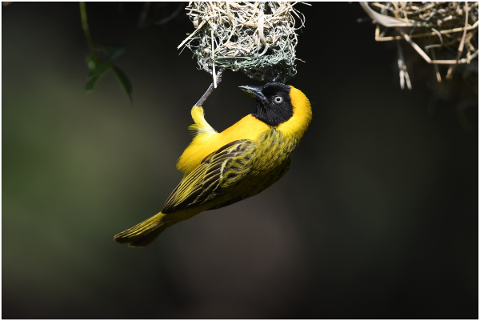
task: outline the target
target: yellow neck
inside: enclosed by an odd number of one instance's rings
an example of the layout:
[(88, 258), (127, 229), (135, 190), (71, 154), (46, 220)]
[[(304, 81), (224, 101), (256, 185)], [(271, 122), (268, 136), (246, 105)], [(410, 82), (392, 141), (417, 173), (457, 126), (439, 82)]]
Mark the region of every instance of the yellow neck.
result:
[(278, 126), (278, 130), (282, 132), (285, 136), (292, 136), (298, 141), (302, 138), (309, 125), (312, 118), (312, 112), (310, 103), (307, 97), (299, 90), (292, 86), (290, 86), (291, 88), (290, 94), (291, 102), (293, 106), (293, 116), (287, 121), (283, 123)]

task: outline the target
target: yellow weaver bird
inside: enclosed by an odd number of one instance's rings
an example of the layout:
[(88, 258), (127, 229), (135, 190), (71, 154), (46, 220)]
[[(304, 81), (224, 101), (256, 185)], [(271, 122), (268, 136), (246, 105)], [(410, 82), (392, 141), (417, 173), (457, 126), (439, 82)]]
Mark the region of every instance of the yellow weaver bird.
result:
[(291, 86), (273, 82), (260, 87), (248, 86), (239, 87), (256, 99), (256, 111), (246, 116), (230, 127), (218, 134), (205, 120), (202, 106), (193, 106), (191, 113), (195, 123), (188, 128), (194, 132), (194, 138), (178, 160), (177, 168), (184, 173), (183, 178), (168, 198), (161, 212), (142, 222), (116, 235), (113, 239), (120, 243), (127, 243), (132, 247), (143, 247), (151, 243), (163, 230), (174, 224), (190, 218), (204, 211), (227, 206), (257, 194), (264, 190), (280, 179), (289, 169), (291, 162), (291, 154), (300, 141), (308, 127), (312, 117), (311, 107), (308, 98), (299, 90)]

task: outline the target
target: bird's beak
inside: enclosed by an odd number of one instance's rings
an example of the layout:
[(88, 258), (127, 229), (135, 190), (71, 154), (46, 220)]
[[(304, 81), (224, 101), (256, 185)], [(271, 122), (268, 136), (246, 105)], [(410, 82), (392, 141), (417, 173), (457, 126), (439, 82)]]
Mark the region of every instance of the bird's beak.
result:
[(239, 86), (242, 90), (257, 100), (262, 102), (266, 102), (267, 100), (263, 93), (262, 92), (263, 86)]

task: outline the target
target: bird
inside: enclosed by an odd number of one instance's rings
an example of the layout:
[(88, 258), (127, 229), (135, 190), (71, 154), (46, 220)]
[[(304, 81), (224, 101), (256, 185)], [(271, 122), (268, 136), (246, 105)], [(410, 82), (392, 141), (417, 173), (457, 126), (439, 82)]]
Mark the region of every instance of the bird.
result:
[(245, 92), (254, 98), (256, 102), (255, 112), (249, 114), (222, 132), (217, 132), (205, 119), (203, 106), (193, 106), (191, 112), (194, 124), (188, 127), (194, 137), (177, 161), (177, 169), (183, 172), (183, 178), (167, 199), (161, 212), (130, 228), (114, 236), (115, 241), (122, 244), (126, 243), (131, 247), (145, 247), (155, 240), (161, 232), (172, 225), (188, 219), (204, 211), (216, 209), (230, 205), (260, 193), (284, 176), (291, 164), (291, 154), (299, 143), (310, 124), (312, 117), (311, 103), (304, 93), (295, 87), (278, 82), (270, 82), (260, 86), (238, 86)]

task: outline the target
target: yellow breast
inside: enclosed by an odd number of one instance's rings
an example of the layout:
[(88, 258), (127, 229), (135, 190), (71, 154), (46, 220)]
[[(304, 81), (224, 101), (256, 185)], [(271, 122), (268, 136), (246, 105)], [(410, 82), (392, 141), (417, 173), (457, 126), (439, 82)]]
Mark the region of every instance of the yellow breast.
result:
[(176, 167), (186, 175), (189, 173), (199, 165), (203, 159), (223, 146), (235, 140), (247, 139), (255, 141), (264, 132), (270, 129), (270, 127), (261, 121), (251, 115), (247, 115), (239, 121), (230, 127), (219, 133), (212, 131), (199, 131), (190, 144), (183, 153), (179, 159)]

